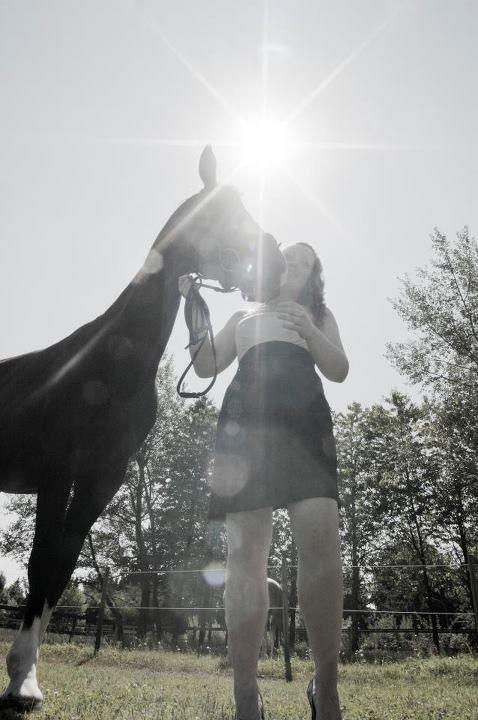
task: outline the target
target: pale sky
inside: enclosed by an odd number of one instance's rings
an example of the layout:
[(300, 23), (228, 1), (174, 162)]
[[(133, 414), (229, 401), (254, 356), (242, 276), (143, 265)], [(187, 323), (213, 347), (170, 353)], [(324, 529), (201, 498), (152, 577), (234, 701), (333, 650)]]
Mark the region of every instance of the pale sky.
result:
[[(239, 118), (260, 114), (265, 95), (270, 118), (288, 121), (290, 148), (280, 167), (271, 162), (261, 200), (260, 171), (251, 163), (233, 177), (248, 210), (283, 244), (305, 239), (316, 247), (325, 267), (326, 302), (335, 314), (350, 363), (350, 374), (342, 385), (324, 380), (325, 392), (333, 411), (344, 410), (353, 400), (369, 406), (397, 387), (419, 397), (383, 358), (387, 340), (405, 340), (408, 334), (386, 298), (399, 294), (399, 277), (428, 262), (431, 246), (429, 236), (435, 225), (450, 236), (467, 224), (474, 235), (478, 227), (477, 70), (478, 4), (472, 0), (411, 0), (407, 2), (373, 0), (253, 1), (136, 1), (0, 0), (0, 158), (2, 167), (0, 193), (0, 358), (46, 347), (104, 311), (134, 275), (161, 227), (180, 202), (201, 188), (196, 166), (203, 144), (214, 144), (220, 180), (227, 178), (244, 158), (244, 148), (226, 146), (238, 140)], [(214, 327), (219, 330), (233, 311), (244, 305), (238, 295), (226, 297), (208, 293)], [(179, 371), (187, 362), (186, 335), (181, 309), (169, 346)], [(210, 396), (218, 404), (233, 372), (232, 368), (221, 376)], [(11, 580), (17, 573), (11, 561), (0, 559), (0, 566)]]

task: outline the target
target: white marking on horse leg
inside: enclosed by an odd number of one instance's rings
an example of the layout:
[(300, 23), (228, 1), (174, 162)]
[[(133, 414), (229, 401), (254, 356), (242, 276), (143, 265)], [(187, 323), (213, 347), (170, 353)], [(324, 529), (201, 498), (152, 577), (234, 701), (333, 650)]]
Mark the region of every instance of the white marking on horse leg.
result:
[(40, 621), (39, 643), (42, 644), (45, 632), (50, 620), (52, 612), (53, 612), (53, 608), (49, 608), (47, 601), (45, 601)]
[(36, 617), (29, 629), (24, 629), (22, 625), (6, 658), (7, 666), (10, 682), (3, 696), (5, 698), (9, 697), (42, 700), (43, 696), (39, 688), (36, 675), (40, 645), (53, 610), (45, 602), (41, 617)]

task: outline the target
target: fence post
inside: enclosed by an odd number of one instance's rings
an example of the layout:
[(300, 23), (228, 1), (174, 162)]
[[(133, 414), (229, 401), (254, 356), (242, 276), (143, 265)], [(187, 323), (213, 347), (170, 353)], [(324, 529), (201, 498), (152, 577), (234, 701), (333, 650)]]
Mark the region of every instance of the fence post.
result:
[(291, 682), (292, 680), (292, 673), (290, 660), (289, 637), (289, 617), (288, 594), (288, 572), (286, 556), (283, 554), (282, 558), (281, 579), (283, 603), (283, 643), (284, 651), (285, 677), (286, 681)]
[(468, 558), (468, 569), (470, 581), (471, 590), (472, 594), (472, 599), (474, 615), (475, 627), (477, 634), (478, 632), (478, 578), (475, 572), (475, 568), (478, 564), (478, 559), (474, 557), (469, 555)]
[(109, 568), (105, 568), (103, 575), (102, 592), (98, 615), (96, 633), (94, 653), (96, 655), (99, 650), (101, 645), (103, 624), (104, 615), (104, 611), (106, 602), (107, 586), (109, 577)]
[(75, 614), (72, 620), (72, 625), (71, 623), (69, 634), (69, 638), (68, 642), (71, 643), (74, 636), (78, 619), (78, 615)]

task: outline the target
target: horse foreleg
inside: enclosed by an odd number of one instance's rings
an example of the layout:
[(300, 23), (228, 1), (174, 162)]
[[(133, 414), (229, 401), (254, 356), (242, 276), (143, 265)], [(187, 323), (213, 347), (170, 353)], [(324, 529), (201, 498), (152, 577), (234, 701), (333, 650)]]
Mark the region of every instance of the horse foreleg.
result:
[(73, 497), (66, 511), (69, 495), (69, 487), (53, 489), (50, 483), (47, 499), (39, 491), (35, 536), (33, 549), (29, 564), (29, 582), (30, 586), (24, 621), (7, 657), (7, 667), (11, 681), (0, 701), (0, 708), (7, 706), (22, 710), (41, 708), (43, 697), (37, 682), (37, 671), (39, 648), (53, 610), (71, 577), (88, 531), (113, 497), (122, 482), (126, 466), (126, 460), (120, 465), (116, 464), (117, 472), (98, 470), (87, 478), (75, 479)]
[(8, 674), (10, 678), (9, 684), (4, 694), (0, 698), (0, 708), (5, 706), (20, 710), (27, 710), (40, 709), (43, 701), (43, 696), (37, 682), (37, 669), (39, 650), (45, 631), (52, 613), (52, 610), (45, 601), (40, 617), (35, 617), (31, 625), (27, 627), (23, 623), (7, 655), (6, 661)]
[(47, 488), (40, 486), (38, 494), (35, 533), (32, 552), (29, 561), (28, 571), (29, 589), (23, 623), (7, 655), (6, 662), (10, 682), (4, 693), (0, 698), (0, 708), (6, 706), (19, 710), (40, 709), (43, 697), (37, 682), (37, 666), (40, 645), (53, 610), (53, 604), (48, 597), (48, 589), (51, 578), (58, 566), (58, 546), (67, 505), (70, 484), (66, 482), (55, 485), (51, 480)]

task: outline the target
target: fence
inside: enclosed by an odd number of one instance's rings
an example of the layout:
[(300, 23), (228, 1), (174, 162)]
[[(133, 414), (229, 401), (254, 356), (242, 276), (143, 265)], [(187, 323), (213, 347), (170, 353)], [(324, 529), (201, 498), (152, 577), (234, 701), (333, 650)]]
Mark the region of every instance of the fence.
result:
[[(469, 557), (469, 563), (458, 565), (401, 565), (347, 566), (351, 570), (359, 568), (365, 570), (417, 568), (422, 569), (466, 569), (471, 589), (472, 607), (471, 612), (454, 612), (430, 610), (417, 611), (413, 610), (362, 608), (344, 608), (344, 618), (366, 616), (383, 617), (392, 616), (395, 620), (395, 627), (356, 627), (355, 631), (360, 634), (377, 633), (411, 633), (415, 635), (423, 633), (431, 634), (433, 629), (420, 627), (415, 623), (412, 628), (401, 627), (402, 618), (424, 618), (428, 620), (447, 618), (445, 630), (442, 625), (436, 629), (436, 633), (473, 634), (478, 638), (478, 560)], [(175, 623), (172, 633), (178, 637), (186, 631), (192, 633), (199, 652), (206, 636), (210, 639), (214, 633), (226, 633), (223, 606), (134, 606), (113, 606), (111, 610), (117, 613), (128, 612), (141, 613), (148, 616), (152, 614), (161, 622), (168, 613)], [(99, 606), (89, 607), (86, 613), (80, 613), (76, 606), (58, 606), (52, 617), (50, 631), (68, 634), (70, 642), (74, 636), (95, 637), (95, 653), (100, 649), (102, 637), (112, 637), (117, 629), (117, 620), (105, 617), (108, 595), (109, 575), (107, 569), (103, 575), (101, 602)], [(283, 591), (281, 605), (271, 606), (270, 610), (280, 612), (286, 679), (291, 680), (290, 656), (294, 649), (290, 644), (289, 624), (293, 620), (296, 635), (300, 636), (300, 629), (295, 628), (295, 614), (301, 610), (295, 606), (289, 607), (289, 575), (297, 566), (288, 566), (284, 556), (280, 572)], [(222, 588), (225, 572), (224, 568), (209, 568), (198, 570), (175, 569), (130, 573), (128, 577), (140, 577), (146, 575), (191, 575), (201, 573), (216, 588)], [(20, 627), (23, 606), (0, 605), (0, 627)], [(196, 625), (178, 621), (181, 614), (196, 617)], [(447, 620), (451, 617), (455, 618), (450, 628)], [(351, 633), (351, 627), (342, 629), (344, 633)], [(211, 578), (218, 573), (216, 582)], [(273, 570), (278, 574), (278, 568), (274, 566)], [(122, 630), (130, 629), (127, 625)]]

